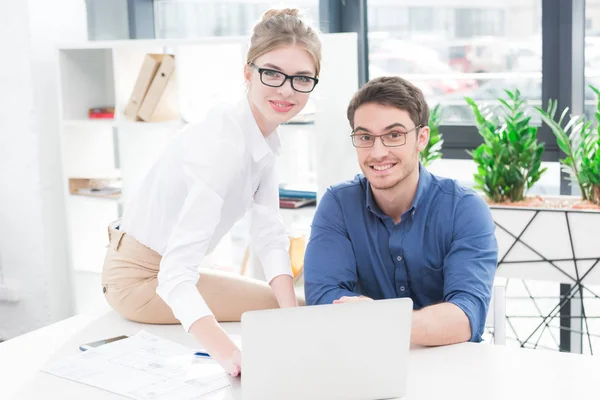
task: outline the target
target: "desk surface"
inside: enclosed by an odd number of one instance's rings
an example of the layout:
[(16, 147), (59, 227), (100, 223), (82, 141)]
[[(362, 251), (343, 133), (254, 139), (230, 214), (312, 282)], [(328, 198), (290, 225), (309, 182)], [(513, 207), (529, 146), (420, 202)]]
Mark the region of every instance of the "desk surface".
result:
[[(466, 343), (458, 345), (434, 348), (412, 348), (409, 357), (408, 393), (406, 399), (415, 400), (428, 399), (484, 399), (488, 400), (503, 399), (598, 399), (600, 395), (600, 384), (596, 383), (600, 372), (600, 358), (589, 356), (479, 344)], [(43, 398), (49, 393), (60, 393), (62, 399), (124, 399), (120, 396), (60, 378), (38, 371), (45, 363), (78, 353), (79, 344), (123, 334), (135, 334), (141, 329), (194, 348), (194, 340), (179, 326), (142, 325), (126, 321), (109, 311), (102, 311), (95, 315), (80, 315), (0, 344), (0, 399), (26, 400)], [(202, 397), (207, 400), (236, 400), (240, 398), (239, 381), (232, 378), (232, 386)], [(239, 324), (223, 324), (229, 333), (239, 333)]]

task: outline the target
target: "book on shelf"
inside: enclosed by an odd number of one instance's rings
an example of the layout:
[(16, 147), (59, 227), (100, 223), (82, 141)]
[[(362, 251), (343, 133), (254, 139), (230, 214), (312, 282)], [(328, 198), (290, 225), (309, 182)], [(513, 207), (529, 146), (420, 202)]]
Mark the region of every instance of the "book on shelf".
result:
[(115, 108), (112, 106), (102, 106), (100, 107), (96, 107), (89, 109), (88, 113), (88, 117), (91, 119), (114, 119)]
[(279, 194), (280, 198), (306, 199), (316, 199), (316, 190), (312, 190), (311, 186), (290, 185), (282, 184), (279, 188)]
[(86, 196), (99, 197), (118, 198), (121, 194), (121, 188), (112, 188), (108, 187), (108, 188), (97, 189), (83, 188), (78, 189), (76, 193), (73, 194)]
[(280, 197), (279, 202), (281, 208), (290, 209), (294, 209), (312, 205), (316, 204), (316, 200), (312, 199), (292, 198)]
[(111, 198), (115, 199), (120, 197), (122, 184), (120, 179), (106, 178), (99, 179), (97, 178), (69, 178), (69, 194), (76, 195), (103, 198)]

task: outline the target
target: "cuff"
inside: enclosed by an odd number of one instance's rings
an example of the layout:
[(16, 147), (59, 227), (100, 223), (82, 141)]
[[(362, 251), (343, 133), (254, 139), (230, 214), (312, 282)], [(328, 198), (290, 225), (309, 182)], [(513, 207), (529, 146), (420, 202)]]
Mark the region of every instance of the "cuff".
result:
[(457, 296), (448, 301), (448, 302), (453, 304), (460, 308), (466, 315), (469, 321), (471, 329), (471, 335), (470, 342), (481, 342), (482, 339), (481, 336), (483, 332), (483, 326), (485, 320), (485, 316), (482, 317), (478, 315), (478, 308), (476, 304), (470, 299), (465, 297), (461, 297)]
[(284, 249), (270, 249), (262, 255), (259, 255), (259, 259), (263, 268), (266, 282), (269, 283), (276, 277), (280, 275), (288, 275), (293, 277), (289, 253)]
[(180, 321), (186, 332), (189, 332), (190, 327), (200, 318), (213, 314), (195, 285), (188, 282), (183, 282), (175, 286), (168, 294), (162, 293), (157, 287), (157, 292), (162, 299), (167, 303), (172, 310), (175, 317)]

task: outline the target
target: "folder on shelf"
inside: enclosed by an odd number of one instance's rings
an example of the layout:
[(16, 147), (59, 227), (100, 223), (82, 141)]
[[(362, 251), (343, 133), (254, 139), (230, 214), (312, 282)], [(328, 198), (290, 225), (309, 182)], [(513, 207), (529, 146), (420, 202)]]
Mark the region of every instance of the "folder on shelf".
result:
[[(168, 109), (173, 103), (161, 101), (167, 92), (172, 94), (172, 88), (168, 91), (169, 84), (174, 74), (175, 68), (175, 61), (173, 55), (164, 54), (154, 77), (145, 95), (141, 105), (137, 113), (137, 117), (143, 121), (150, 121), (153, 117), (160, 103), (164, 104), (157, 119), (163, 120), (168, 119), (173, 119), (177, 116), (173, 111)], [(169, 100), (173, 97), (169, 95)]]
[(134, 121), (139, 120), (138, 116), (138, 112), (160, 65), (162, 60), (162, 55), (158, 54), (146, 54), (128, 103), (124, 113), (127, 118)]

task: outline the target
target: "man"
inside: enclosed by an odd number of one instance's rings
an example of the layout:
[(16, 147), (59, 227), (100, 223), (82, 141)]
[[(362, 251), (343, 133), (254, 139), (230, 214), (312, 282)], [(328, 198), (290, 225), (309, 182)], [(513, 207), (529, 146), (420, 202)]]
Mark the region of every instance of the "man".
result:
[(419, 162), (419, 154), (427, 145), (429, 138), (429, 111), (421, 90), (400, 77), (382, 77), (369, 81), (354, 96), (349, 105), (347, 114), (352, 130), (351, 136), (363, 174), (350, 181), (331, 186), (321, 199), (313, 221), (311, 235), (305, 257), (305, 292), (308, 305), (339, 303), (405, 297), (410, 297), (414, 304), (411, 343), (430, 346), (443, 345), (468, 341), (479, 342), (483, 332), (497, 264), (497, 247), (494, 224), (489, 208), (483, 199), (474, 192), (458, 185), (455, 181), (430, 174)]

